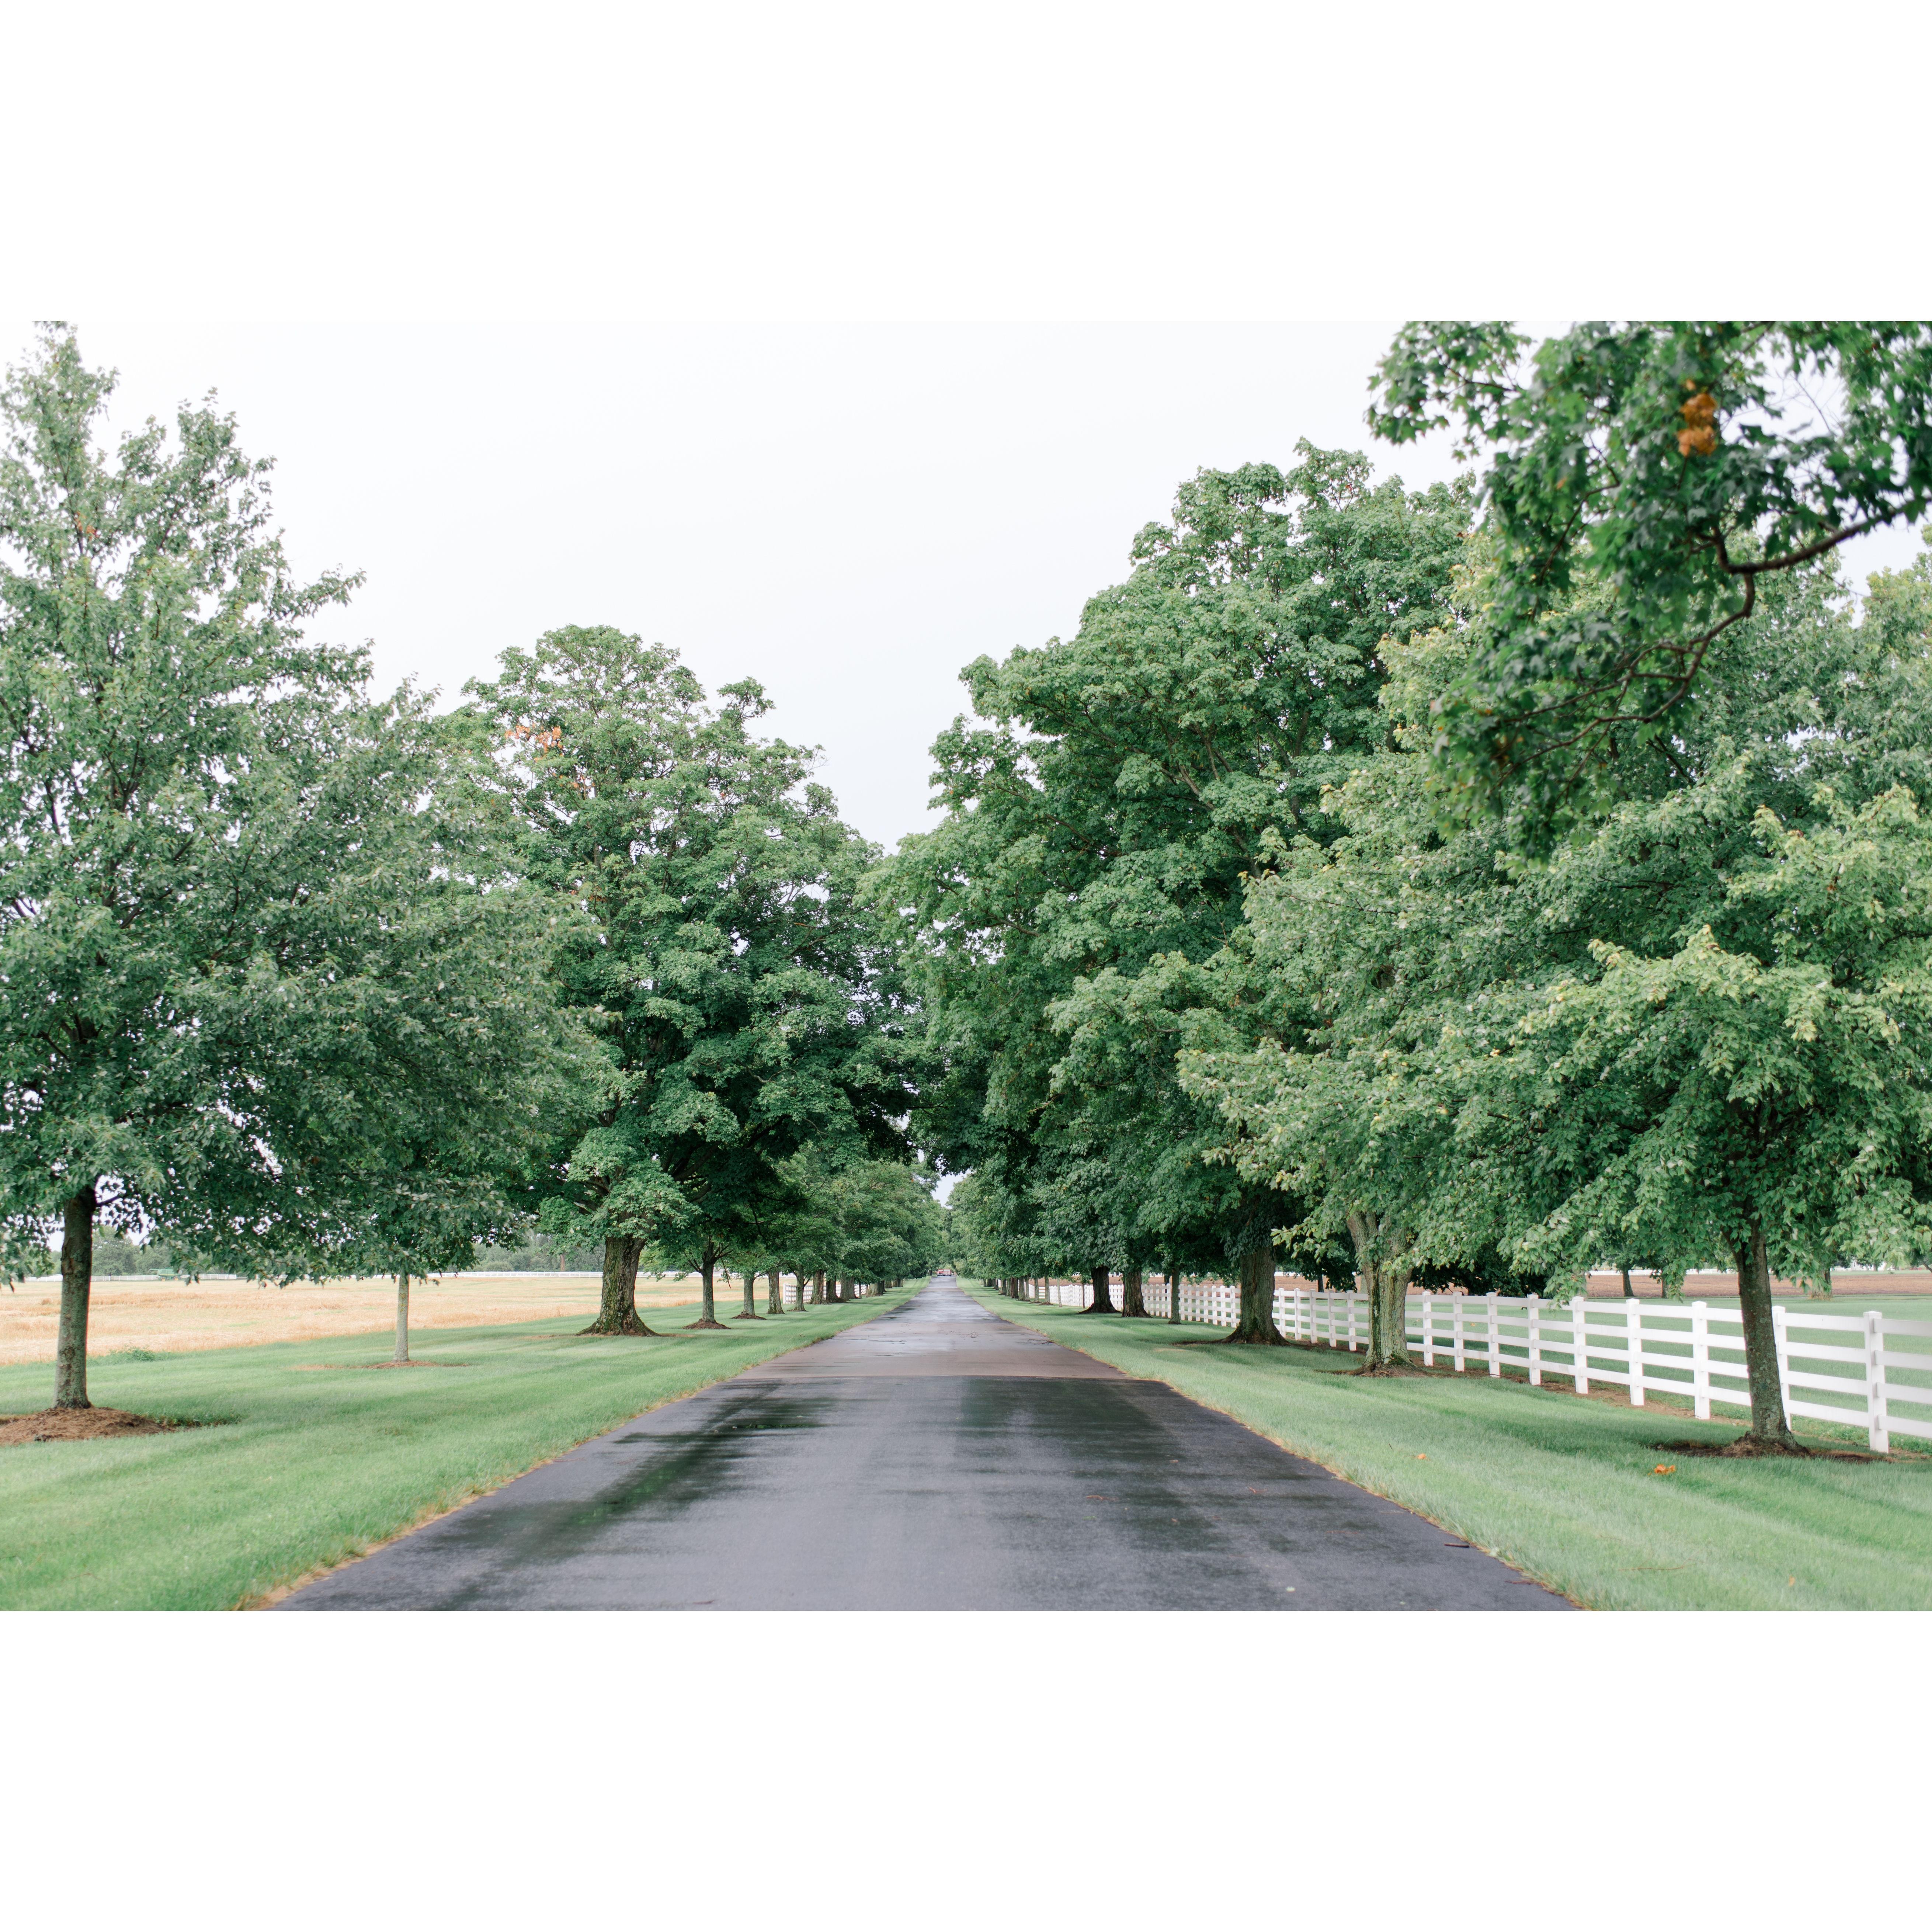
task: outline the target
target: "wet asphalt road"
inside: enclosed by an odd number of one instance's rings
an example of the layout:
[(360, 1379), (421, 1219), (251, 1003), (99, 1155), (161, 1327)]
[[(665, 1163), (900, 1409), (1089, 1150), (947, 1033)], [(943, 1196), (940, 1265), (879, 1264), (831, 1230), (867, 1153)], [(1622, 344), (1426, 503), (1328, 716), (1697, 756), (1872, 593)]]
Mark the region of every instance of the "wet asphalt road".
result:
[(1567, 1610), (1569, 1604), (1418, 1516), (1342, 1481), (1159, 1384), (1136, 1379), (988, 1312), (953, 1286), (940, 1283), (874, 1320), (648, 1414), (289, 1597), (284, 1610), (816, 1609)]

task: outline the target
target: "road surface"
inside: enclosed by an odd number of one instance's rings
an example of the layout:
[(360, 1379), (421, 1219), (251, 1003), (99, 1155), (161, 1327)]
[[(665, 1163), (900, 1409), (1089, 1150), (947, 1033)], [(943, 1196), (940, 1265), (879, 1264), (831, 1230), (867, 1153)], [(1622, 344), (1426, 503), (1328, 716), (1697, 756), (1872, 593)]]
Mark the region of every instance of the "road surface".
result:
[(872, 1321), (651, 1412), (291, 1594), (281, 1609), (562, 1609), (1568, 1610), (1568, 1604), (1412, 1513), (1348, 1484), (1160, 1384), (1135, 1378), (992, 1314), (944, 1280)]

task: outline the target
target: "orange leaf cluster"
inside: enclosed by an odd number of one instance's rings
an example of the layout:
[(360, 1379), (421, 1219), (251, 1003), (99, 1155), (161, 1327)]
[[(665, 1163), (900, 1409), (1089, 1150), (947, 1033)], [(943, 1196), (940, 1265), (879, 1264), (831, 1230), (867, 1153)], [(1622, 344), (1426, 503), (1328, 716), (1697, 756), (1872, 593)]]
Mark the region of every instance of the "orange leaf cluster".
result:
[(1717, 406), (1714, 398), (1708, 392), (1701, 392), (1693, 396), (1682, 406), (1681, 413), (1687, 426), (1677, 434), (1680, 456), (1708, 455), (1714, 452), (1717, 442), (1714, 425)]

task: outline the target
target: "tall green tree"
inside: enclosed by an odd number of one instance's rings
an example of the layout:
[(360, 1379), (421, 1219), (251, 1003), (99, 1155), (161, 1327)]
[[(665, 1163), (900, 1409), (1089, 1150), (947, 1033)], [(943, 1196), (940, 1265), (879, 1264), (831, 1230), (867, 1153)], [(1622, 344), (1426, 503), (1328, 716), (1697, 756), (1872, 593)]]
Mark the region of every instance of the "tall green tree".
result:
[(406, 692), (373, 712), (368, 740), (331, 766), (327, 782), (355, 836), (285, 922), (275, 962), (283, 997), (256, 1034), (254, 1065), (270, 1147), (285, 1151), (285, 1207), (277, 1225), (283, 1271), (393, 1275), (398, 1286), (395, 1361), (408, 1360), (410, 1280), (473, 1264), (477, 1243), (514, 1244), (528, 1230), (561, 1133), (582, 1118), (598, 1091), (604, 1065), (596, 1042), (553, 999), (552, 962), (575, 916), (515, 876), (518, 842), (494, 784), (494, 764), (467, 718), (433, 718), (422, 700)]
[(1268, 1035), (1256, 1050), (1193, 1058), (1183, 1076), (1220, 1100), (1241, 1130), (1234, 1157), (1326, 1202), (1330, 1214), (1366, 1212), (1395, 1264), (1561, 1276), (1634, 1254), (1672, 1274), (1727, 1258), (1738, 1270), (1753, 1412), (1746, 1450), (1790, 1450), (1773, 1344), (1770, 1271), (1821, 1280), (1834, 1254), (1902, 1258), (1923, 1241), (1932, 1094), (1925, 1040), (1924, 836), (1910, 784), (1932, 742), (1932, 578), (1924, 569), (1875, 581), (1860, 622), (1824, 562), (1766, 586), (1756, 612), (1717, 646), (1675, 724), (1677, 764), (1541, 859), (1514, 850), (1504, 818), (1443, 819), (1426, 758), (1436, 698), (1484, 647), (1478, 620), (1400, 652), (1390, 700), (1416, 750), (1379, 758), (1330, 800), (1343, 836), (1285, 850), (1249, 886), (1250, 985), (1268, 988)]
[(122, 1232), (182, 1231), (208, 1253), (251, 1257), (286, 1210), (284, 1171), (272, 1153), (255, 1044), (284, 999), (278, 952), (356, 836), (328, 782), (333, 765), (368, 734), (357, 699), (368, 668), (362, 652), (305, 638), (304, 624), (350, 594), (351, 578), (298, 579), (268, 524), (268, 464), (242, 453), (232, 421), (209, 406), (181, 410), (173, 436), (154, 421), (104, 452), (96, 436), (113, 378), (85, 364), (71, 331), (50, 328), (0, 399), (0, 702), (10, 738), (0, 794), (0, 1207), (16, 1264), (52, 1220), (62, 1228), (62, 1289), (55, 1402), (84, 1406), (92, 1239), (98, 1222)]
[(957, 724), (936, 746), (946, 823), (904, 849), (896, 882), (916, 930), (935, 1040), (952, 1055), (952, 1094), (943, 1089), (921, 1124), (952, 1166), (971, 1166), (1030, 1212), (1059, 1266), (1132, 1270), (1212, 1246), (1244, 1282), (1239, 1340), (1274, 1341), (1272, 1230), (1285, 1211), (1269, 1191), (1207, 1160), (1224, 1131), (1212, 1109), (1181, 1091), (1174, 1072), (1187, 1004), (1204, 990), (1198, 970), (1240, 926), (1244, 882), (1273, 826), (1322, 836), (1321, 790), (1383, 740), (1384, 638), (1436, 622), (1468, 526), (1467, 493), (1372, 484), (1364, 458), (1303, 446), (1298, 467), (1203, 473), (1180, 491), (1173, 521), (1142, 532), (1128, 580), (1091, 600), (1075, 638), (970, 666), (964, 676), (983, 727)]
[(505, 654), (499, 678), (468, 687), (476, 714), (500, 734), (506, 790), (526, 831), (528, 876), (584, 917), (559, 950), (557, 994), (603, 1040), (608, 1061), (592, 1123), (562, 1150), (561, 1175), (540, 1210), (549, 1232), (604, 1239), (604, 1301), (592, 1333), (646, 1334), (634, 1302), (637, 1265), (646, 1242), (698, 1261), (706, 1283), (700, 1326), (714, 1325), (713, 1272), (744, 1240), (782, 1162), (808, 1142), (890, 1146), (910, 1100), (905, 1056), (909, 1025), (890, 946), (859, 890), (876, 852), (838, 819), (830, 793), (811, 780), (807, 754), (752, 729), (768, 706), (755, 683), (726, 686), (714, 706), (674, 652), (611, 629), (567, 627)]

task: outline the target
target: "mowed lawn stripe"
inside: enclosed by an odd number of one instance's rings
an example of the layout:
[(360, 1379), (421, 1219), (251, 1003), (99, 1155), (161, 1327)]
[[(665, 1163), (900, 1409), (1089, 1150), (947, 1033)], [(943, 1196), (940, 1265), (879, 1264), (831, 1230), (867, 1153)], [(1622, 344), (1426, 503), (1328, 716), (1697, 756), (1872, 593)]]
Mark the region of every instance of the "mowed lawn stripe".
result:
[[(988, 1308), (1133, 1374), (1160, 1381), (1344, 1477), (1412, 1508), (1585, 1605), (1605, 1609), (1932, 1608), (1932, 1456), (1873, 1462), (1719, 1460), (1660, 1452), (1660, 1440), (1728, 1441), (1743, 1426), (1575, 1397), (1565, 1385), (1543, 1390), (1480, 1375), (1360, 1378), (1345, 1351), (1176, 1346), (1212, 1340), (1222, 1330), (1196, 1324), (1122, 1319), (1010, 1300), (975, 1288)], [(1854, 1448), (1863, 1436), (1802, 1426), (1805, 1433)]]
[[(482, 1492), (640, 1414), (898, 1305), (899, 1292), (693, 1335), (678, 1331), (692, 1310), (651, 1311), (652, 1325), (670, 1330), (662, 1340), (581, 1336), (581, 1317), (496, 1327), (417, 1330), (412, 1345), (425, 1366), (380, 1369), (393, 1342), (380, 1334), (180, 1354), (144, 1362), (97, 1358), (88, 1370), (95, 1403), (205, 1425), (159, 1436), (0, 1448), (0, 1608), (208, 1609), (241, 1606)], [(35, 1364), (0, 1369), (0, 1414), (38, 1411), (48, 1402), (51, 1369)]]

